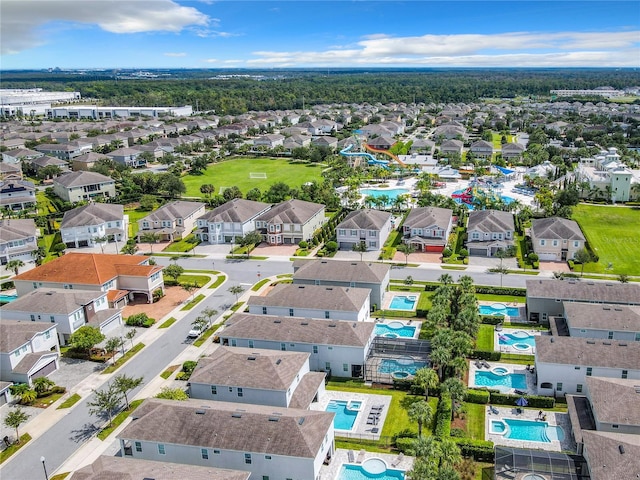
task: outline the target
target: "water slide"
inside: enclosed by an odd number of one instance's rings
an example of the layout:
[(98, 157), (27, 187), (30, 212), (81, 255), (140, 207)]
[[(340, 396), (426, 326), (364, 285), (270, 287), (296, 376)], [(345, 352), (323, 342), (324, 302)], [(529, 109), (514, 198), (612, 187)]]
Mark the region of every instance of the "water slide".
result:
[(459, 199), (463, 202), (467, 204), (471, 204), (474, 196), (472, 187), (468, 187), (463, 191), (459, 193), (454, 193), (450, 196), (455, 199)]
[(407, 165), (403, 162), (394, 154), (387, 150), (379, 149), (370, 146), (365, 143), (363, 143), (363, 147), (367, 150), (376, 153), (380, 153), (386, 155), (390, 157), (396, 162), (400, 165), (405, 168), (407, 168)]
[(379, 160), (373, 155), (369, 153), (363, 152), (353, 152), (349, 151), (354, 147), (350, 143), (347, 147), (340, 151), (340, 155), (348, 157), (359, 156), (364, 157), (368, 159), (368, 164), (371, 165), (373, 164), (381, 166), (384, 168), (388, 169), (388, 161), (384, 160)]

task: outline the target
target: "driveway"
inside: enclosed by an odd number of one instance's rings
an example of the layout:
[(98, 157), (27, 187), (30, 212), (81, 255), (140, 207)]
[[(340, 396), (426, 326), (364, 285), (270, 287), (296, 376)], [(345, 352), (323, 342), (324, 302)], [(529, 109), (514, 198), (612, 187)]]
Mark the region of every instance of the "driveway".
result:
[[(476, 266), (483, 266), (489, 268), (496, 268), (500, 266), (500, 259), (492, 257), (470, 256), (468, 260), (469, 265)], [(502, 265), (507, 268), (512, 269), (517, 269), (517, 262), (516, 258), (506, 258), (502, 260)]]
[(293, 255), (297, 249), (297, 245), (276, 245), (272, 246), (265, 243), (262, 243), (251, 252), (251, 256), (268, 256), (266, 257), (275, 256), (293, 256)]

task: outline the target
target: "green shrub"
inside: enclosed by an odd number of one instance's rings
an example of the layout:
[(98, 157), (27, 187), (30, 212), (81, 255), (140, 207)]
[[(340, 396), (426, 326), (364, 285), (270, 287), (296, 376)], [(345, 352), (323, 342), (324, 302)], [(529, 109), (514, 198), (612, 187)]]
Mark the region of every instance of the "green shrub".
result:
[(415, 439), (414, 438), (406, 437), (401, 437), (396, 439), (396, 448), (401, 452), (406, 453), (404, 454), (410, 453), (408, 452), (412, 450), (414, 443)]
[(453, 437), (454, 440), (459, 447), (463, 457), (472, 457), (475, 461), (482, 462), (493, 463), (494, 459), (494, 443), (489, 441), (475, 440), (464, 438), (457, 438)]
[[(555, 405), (555, 399), (552, 397), (542, 396), (524, 395), (524, 397), (528, 402), (528, 406), (534, 408), (553, 408)], [(497, 392), (490, 392), (490, 403), (498, 405), (516, 405), (516, 400), (521, 397), (521, 395), (509, 394), (505, 394)]]
[(504, 322), (505, 317), (501, 315), (495, 315), (497, 316), (489, 315), (481, 315), (480, 318), (482, 324), (493, 325), (497, 325), (503, 322)]
[(524, 288), (509, 287), (487, 286), (482, 286), (476, 285), (475, 287), (476, 293), (481, 294), (505, 295), (520, 296), (526, 296), (526, 289)]
[(460, 438), (465, 438), (467, 437), (467, 433), (464, 429), (458, 428), (452, 428), (451, 431), (451, 437)]
[(404, 379), (395, 379), (394, 377), (393, 382), (393, 388), (397, 390), (409, 391), (413, 385), (413, 381), (412, 380)]
[(452, 401), (450, 395), (444, 392), (441, 395), (436, 411), (436, 418), (435, 423), (434, 436), (441, 438), (447, 438), (450, 436), (452, 411)]
[(499, 352), (491, 351), (473, 350), (471, 354), (471, 358), (492, 361), (499, 361), (501, 358), (501, 353)]
[(490, 397), (490, 393), (486, 390), (480, 390), (468, 389), (466, 392), (465, 401), (470, 403), (481, 404), (488, 404)]
[(138, 313), (140, 314), (135, 314), (128, 317), (125, 322), (127, 326), (131, 326), (149, 328), (155, 323), (155, 319), (148, 317), (146, 313)]

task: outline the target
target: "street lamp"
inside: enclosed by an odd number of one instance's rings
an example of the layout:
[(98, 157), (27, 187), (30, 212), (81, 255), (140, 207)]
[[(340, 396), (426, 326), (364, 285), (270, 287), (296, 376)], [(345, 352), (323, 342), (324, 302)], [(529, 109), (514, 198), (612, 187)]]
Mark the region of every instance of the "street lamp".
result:
[(40, 460), (43, 466), (45, 477), (46, 480), (50, 480), (49, 479), (46, 467), (45, 461), (45, 457), (41, 455)]
[(258, 269), (257, 274), (258, 280), (260, 280), (261, 272), (260, 274), (260, 269), (261, 265), (259, 264), (258, 263)]
[(212, 270), (215, 271), (215, 261), (212, 261)]

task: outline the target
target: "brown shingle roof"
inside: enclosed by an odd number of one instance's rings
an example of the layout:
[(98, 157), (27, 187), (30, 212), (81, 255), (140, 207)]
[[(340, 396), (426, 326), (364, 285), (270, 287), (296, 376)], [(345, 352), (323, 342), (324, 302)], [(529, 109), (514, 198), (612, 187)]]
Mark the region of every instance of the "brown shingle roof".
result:
[(292, 199), (276, 205), (268, 211), (256, 218), (256, 221), (265, 221), (276, 224), (304, 224), (315, 215), (325, 208), (324, 205), (295, 199)]
[(640, 342), (621, 342), (610, 340), (599, 340), (576, 337), (535, 336), (536, 362), (593, 367), (603, 367), (636, 370), (640, 368)]
[(37, 322), (8, 320), (4, 317), (0, 323), (0, 352), (8, 353), (12, 352), (32, 339), (35, 335), (46, 331), (55, 326), (55, 324)]
[(199, 217), (199, 220), (205, 220), (210, 222), (244, 223), (257, 215), (269, 207), (269, 204), (243, 199), (234, 199), (222, 205), (221, 205)]
[(640, 285), (632, 284), (618, 284), (599, 282), (591, 282), (564, 280), (526, 280), (527, 298), (540, 298), (581, 301), (581, 302), (614, 303), (634, 305), (640, 305)]
[(538, 239), (551, 239), (586, 240), (577, 222), (559, 217), (548, 217), (550, 218), (533, 219), (531, 229), (533, 235)]
[(586, 383), (589, 397), (591, 401), (592, 409), (596, 420), (602, 422), (615, 424), (640, 426), (640, 381), (631, 379), (606, 378), (600, 377), (586, 377)]
[(87, 226), (96, 225), (111, 221), (123, 221), (124, 214), (122, 205), (95, 203), (85, 205), (65, 212), (60, 228), (68, 228), (80, 226)]
[(307, 372), (302, 378), (295, 390), (292, 396), (289, 404), (289, 408), (298, 408), (307, 409), (312, 402), (321, 385), (325, 380), (325, 372)]
[(566, 302), (563, 304), (564, 310), (564, 315), (569, 325), (574, 328), (586, 328), (595, 329), (640, 332), (640, 307), (627, 306), (623, 305), (605, 305), (584, 303)]
[(94, 184), (111, 183), (115, 183), (115, 181), (109, 177), (95, 172), (83, 171), (74, 172), (65, 174), (58, 177), (53, 180), (54, 184), (59, 184), (66, 188), (76, 187)]
[(379, 283), (383, 281), (391, 269), (390, 264), (350, 261), (326, 260), (296, 260), (293, 264), (294, 273), (293, 280), (312, 280), (344, 282), (371, 283)]
[(312, 309), (319, 310), (324, 310), (358, 312), (369, 297), (371, 290), (364, 288), (355, 288), (335, 286), (331, 287), (311, 285), (278, 284), (265, 296), (251, 296), (247, 302), (249, 306), (255, 305)]
[(484, 232), (497, 232), (514, 231), (514, 217), (512, 213), (508, 212), (493, 210), (483, 210), (470, 212), (467, 229), (470, 231), (477, 230)]
[(57, 288), (40, 288), (32, 291), (18, 298), (0, 309), (1, 312), (12, 311), (35, 313), (58, 314), (70, 314), (94, 301), (105, 294), (101, 291), (77, 290), (69, 290)]
[(589, 465), (590, 480), (628, 480), (640, 478), (640, 435), (621, 434), (605, 432), (583, 431), (584, 453)]
[(446, 230), (449, 224), (453, 211), (450, 209), (435, 207), (419, 207), (411, 210), (409, 214), (405, 220), (404, 225), (413, 228), (427, 228), (435, 225), (445, 230)]
[(199, 400), (177, 401), (154, 399), (148, 399), (134, 412), (135, 419), (119, 434), (117, 438), (240, 451), (308, 458), (315, 458), (325, 437), (333, 423), (334, 413), (268, 406)]
[(388, 221), (391, 216), (391, 212), (384, 212), (372, 209), (359, 209), (351, 212), (337, 225), (336, 229), (355, 229), (380, 230)]
[(36, 233), (36, 226), (33, 219), (6, 219), (4, 220), (0, 220), (0, 243), (7, 242), (13, 240), (20, 240), (29, 237), (35, 237)]

